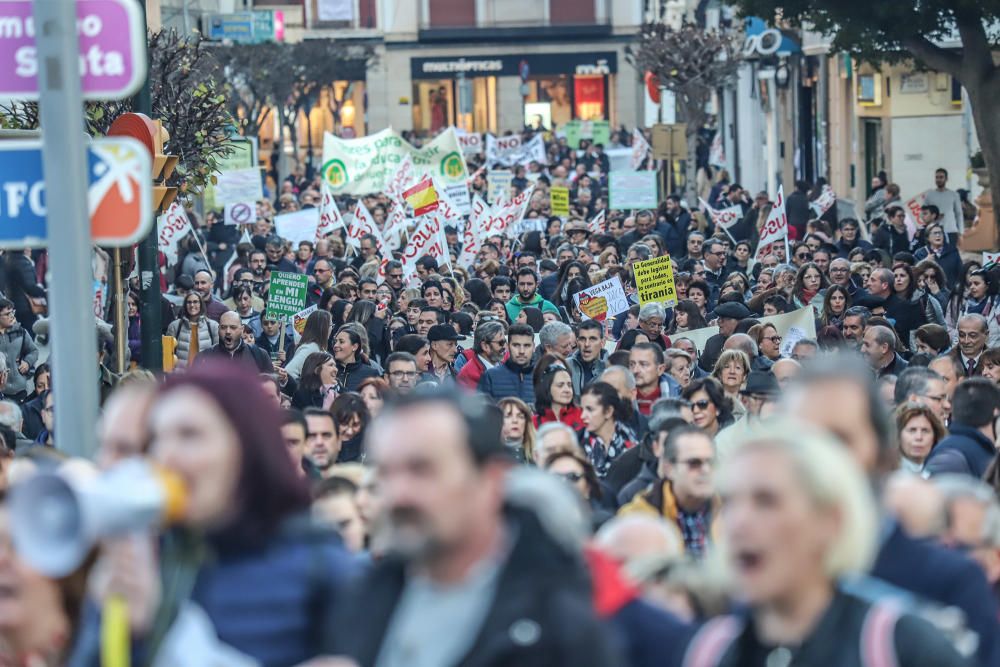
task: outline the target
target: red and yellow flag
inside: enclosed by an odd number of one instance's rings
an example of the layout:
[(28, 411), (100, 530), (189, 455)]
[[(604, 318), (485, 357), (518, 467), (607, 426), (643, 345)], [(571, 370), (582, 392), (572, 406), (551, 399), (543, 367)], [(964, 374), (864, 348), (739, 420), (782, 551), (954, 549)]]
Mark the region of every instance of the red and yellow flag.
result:
[(403, 196), (409, 205), (413, 208), (415, 218), (437, 209), (439, 205), (438, 195), (434, 187), (430, 176), (425, 176), (421, 181), (403, 192)]

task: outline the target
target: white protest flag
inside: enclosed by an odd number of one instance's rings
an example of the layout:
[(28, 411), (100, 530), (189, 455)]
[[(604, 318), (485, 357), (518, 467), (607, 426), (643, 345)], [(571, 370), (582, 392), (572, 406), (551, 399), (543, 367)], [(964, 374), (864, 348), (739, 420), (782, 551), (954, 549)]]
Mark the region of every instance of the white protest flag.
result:
[(413, 165), (410, 155), (405, 155), (397, 168), (390, 177), (386, 185), (385, 192), (393, 199), (400, 202), (404, 200), (403, 192), (418, 180)]
[(526, 190), (519, 194), (509, 201), (505, 200), (494, 205), (490, 211), (484, 230), (486, 235), (499, 234), (511, 234), (516, 233), (518, 224), (522, 220), (534, 190), (534, 184)]
[(321, 186), (320, 221), (316, 231), (316, 240), (323, 238), (338, 229), (344, 228), (345, 224), (332, 194), (327, 186), (324, 182)]
[(290, 242), (293, 248), (297, 248), (301, 241), (315, 242), (319, 225), (319, 211), (316, 207), (275, 216), (274, 221), (277, 235)]
[(491, 134), (486, 134), (486, 164), (507, 166), (522, 165), (528, 165), (533, 161), (545, 164), (546, 158), (544, 140), (541, 135), (537, 135), (527, 142), (523, 141), (520, 135), (513, 135), (501, 137), (496, 137)]
[(406, 214), (403, 205), (396, 201), (390, 201), (390, 209), (383, 230), (383, 239), (387, 247), (390, 252), (398, 250), (402, 244), (402, 239), (407, 223)]
[(699, 202), (706, 213), (710, 215), (715, 224), (722, 227), (727, 230), (741, 220), (744, 215), (741, 206), (737, 205), (731, 206), (724, 209), (714, 209), (703, 199), (699, 198)]
[(603, 233), (604, 231), (606, 216), (606, 210), (602, 210), (588, 222), (588, 229), (591, 234), (596, 234)]
[(828, 185), (824, 185), (820, 194), (817, 199), (810, 203), (810, 207), (815, 213), (817, 217), (821, 216), (834, 205), (836, 205), (837, 197), (832, 187)]
[(925, 200), (925, 194), (921, 193), (906, 202), (904, 206), (905, 220), (905, 226), (907, 230), (909, 240), (912, 241), (916, 236), (919, 226), (918, 222), (923, 204)]
[(401, 261), (403, 265), (404, 277), (408, 278), (416, 273), (416, 263), (422, 256), (429, 255), (436, 258), (447, 255), (447, 248), (442, 246), (443, 237), (441, 233), (443, 229), (440, 220), (433, 216), (421, 216), (419, 223), (411, 236), (407, 245), (402, 254)]
[(638, 170), (646, 158), (650, 151), (650, 146), (639, 129), (635, 128), (633, 131), (633, 138), (630, 165), (632, 170)]
[(440, 180), (435, 177), (431, 179), (438, 198), (438, 208), (433, 212), (446, 221), (457, 223), (461, 221), (463, 214), (450, 194), (449, 194)]
[(359, 199), (355, 208), (353, 223), (346, 228), (348, 244), (355, 248), (356, 250), (360, 249), (360, 241), (363, 236), (370, 234), (375, 238), (376, 251), (380, 256), (385, 257), (387, 253), (386, 246), (382, 235), (370, 213), (361, 200)]
[(458, 261), (460, 266), (467, 267), (473, 263), (481, 247), (485, 232), (484, 228), (487, 221), (489, 207), (479, 193), (474, 193), (472, 203), (472, 212), (464, 228), (462, 248)]
[(783, 186), (779, 185), (777, 198), (761, 231), (756, 254), (754, 260), (758, 261), (771, 252), (772, 245), (777, 242), (784, 242), (787, 238), (787, 218), (783, 193)]
[(179, 258), (179, 251), (178, 247), (180, 240), (193, 230), (190, 221), (182, 205), (175, 201), (157, 220), (158, 248), (166, 257), (168, 266), (176, 264)]

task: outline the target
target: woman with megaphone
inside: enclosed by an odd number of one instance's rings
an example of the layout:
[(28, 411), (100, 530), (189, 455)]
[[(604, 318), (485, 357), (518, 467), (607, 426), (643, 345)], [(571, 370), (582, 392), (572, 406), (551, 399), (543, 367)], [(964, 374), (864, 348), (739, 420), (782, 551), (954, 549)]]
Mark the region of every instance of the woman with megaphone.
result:
[[(262, 666), (295, 665), (333, 650), (324, 644), (340, 590), (354, 574), (355, 562), (335, 536), (309, 519), (310, 496), (304, 481), (294, 470), (281, 439), (279, 410), (266, 398), (256, 377), (230, 363), (212, 360), (166, 382), (152, 406), (150, 459), (163, 476), (174, 479), (184, 489), (178, 521), (161, 535), (157, 551), (136, 548), (135, 541), (117, 540), (102, 552), (102, 559), (113, 564), (110, 577), (95, 590), (95, 602), (76, 647), (73, 665), (99, 665), (101, 607), (108, 622), (108, 600), (125, 599), (131, 633), (133, 665), (173, 664), (194, 667), (236, 654)], [(190, 654), (195, 645), (207, 647), (200, 656)]]

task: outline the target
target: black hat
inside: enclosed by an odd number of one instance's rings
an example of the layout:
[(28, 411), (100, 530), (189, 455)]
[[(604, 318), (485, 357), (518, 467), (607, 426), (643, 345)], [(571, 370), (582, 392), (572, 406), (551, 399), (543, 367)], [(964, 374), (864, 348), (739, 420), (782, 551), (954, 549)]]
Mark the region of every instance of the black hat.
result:
[(736, 302), (726, 302), (718, 306), (714, 312), (717, 317), (741, 320), (752, 316), (752, 312), (744, 304)]
[(458, 341), (463, 338), (455, 331), (454, 327), (449, 324), (438, 324), (431, 327), (428, 333), (427, 338), (429, 342), (444, 341)]
[(740, 391), (741, 394), (748, 395), (758, 394), (773, 395), (780, 393), (780, 387), (776, 379), (772, 373), (763, 371), (751, 371), (748, 377), (745, 388)]

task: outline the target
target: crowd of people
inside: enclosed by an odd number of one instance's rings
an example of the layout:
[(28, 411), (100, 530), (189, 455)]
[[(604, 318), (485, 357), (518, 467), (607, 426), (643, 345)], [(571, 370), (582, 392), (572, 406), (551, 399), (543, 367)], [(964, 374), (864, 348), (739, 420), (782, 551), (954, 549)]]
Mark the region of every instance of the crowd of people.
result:
[[(162, 377), (142, 369), (140, 296), (128, 294), (130, 371), (116, 375), (108, 326), (99, 325), (102, 409), (95, 462), (67, 459), (53, 415), (46, 324), (31, 308), (32, 289), (0, 304), (2, 485), (14, 488), (41, 470), (84, 479), (138, 457), (178, 476), (187, 495), (183, 517), (158, 533), (105, 539), (67, 578), (41, 576), (12, 541), (9, 503), (0, 502), (0, 665), (98, 665), (111, 600), (125, 600), (133, 664), (186, 664), (192, 624), (208, 624), (223, 656), (265, 666), (628, 665), (809, 665), (1000, 666), (1000, 309), (1000, 267), (961, 258), (955, 237), (965, 226), (961, 201), (939, 169), (918, 220), (908, 222), (897, 187), (881, 176), (860, 220), (814, 206), (825, 184), (798, 183), (787, 199), (789, 241), (758, 255), (759, 232), (773, 205), (766, 193), (751, 193), (720, 172), (703, 169), (702, 196), (712, 208), (742, 207), (744, 216), (725, 230), (672, 194), (655, 210), (607, 210), (608, 157), (598, 144), (575, 150), (555, 138), (547, 144), (548, 163), (515, 168), (511, 194), (535, 187), (519, 232), (486, 238), (471, 264), (460, 266), (462, 228), (446, 225), (450, 263), (423, 255), (409, 280), (399, 256), (380, 257), (373, 237), (352, 250), (341, 232), (293, 246), (275, 233), (273, 214), (318, 205), (318, 180), (290, 177), (259, 208), (248, 242), (216, 212), (191, 217), (199, 236), (163, 274), (163, 333), (176, 338), (175, 369)], [(316, 305), (300, 332), (267, 314), (268, 286), (272, 270), (309, 275), (308, 305)], [(638, 303), (633, 266), (664, 254), (672, 258), (677, 301)], [(601, 322), (583, 314), (573, 295), (617, 276), (632, 303)], [(811, 307), (816, 334), (786, 346), (771, 316)], [(572, 212), (565, 220), (550, 214), (547, 189), (569, 186)], [(383, 193), (361, 197), (377, 225), (384, 225), (394, 201)], [(487, 195), (488, 183), (472, 157), (469, 190)], [(32, 261), (27, 251), (6, 257), (8, 277)], [(598, 232), (586, 224), (603, 211), (606, 223)], [(707, 340), (691, 332), (718, 326)]]

